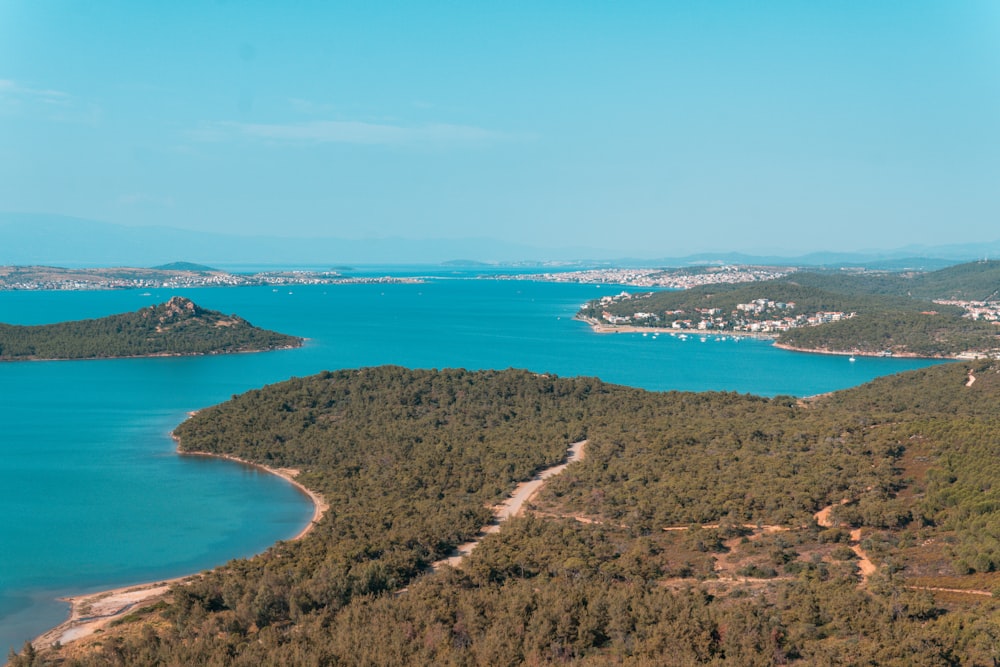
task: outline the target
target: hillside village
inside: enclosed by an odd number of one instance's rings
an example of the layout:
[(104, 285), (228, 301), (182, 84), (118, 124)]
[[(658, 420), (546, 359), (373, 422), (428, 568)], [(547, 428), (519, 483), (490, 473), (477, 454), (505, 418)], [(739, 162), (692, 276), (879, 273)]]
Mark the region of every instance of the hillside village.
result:
[(940, 299), (933, 302), (944, 305), (959, 306), (965, 310), (964, 318), (980, 321), (1000, 322), (1000, 302), (994, 301), (984, 301), (950, 300)]
[[(695, 308), (691, 311), (678, 309), (657, 313), (640, 311), (629, 316), (613, 314), (606, 309), (602, 311), (602, 319), (610, 325), (633, 325), (682, 330), (757, 333), (765, 334), (782, 332), (799, 327), (820, 325), (852, 318), (856, 316), (855, 312), (831, 311), (817, 312), (813, 314), (796, 313), (796, 302), (780, 302), (765, 298), (758, 298), (746, 303), (738, 303), (733, 311), (725, 314), (721, 308)], [(623, 292), (617, 295), (603, 297), (600, 301), (602, 307), (648, 295), (635, 295)]]

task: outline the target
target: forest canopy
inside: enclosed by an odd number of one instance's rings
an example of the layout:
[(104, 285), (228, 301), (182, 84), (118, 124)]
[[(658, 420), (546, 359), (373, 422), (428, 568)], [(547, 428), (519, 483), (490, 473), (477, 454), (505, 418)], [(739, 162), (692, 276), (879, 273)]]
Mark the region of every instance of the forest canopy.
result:
[[(719, 393), (651, 392), (607, 384), (593, 378), (563, 378), (520, 371), (411, 370), (389, 367), (328, 372), (256, 389), (198, 413), (175, 430), (181, 449), (231, 455), (268, 465), (300, 469), (299, 481), (324, 495), (331, 509), (304, 540), (280, 543), (258, 557), (236, 560), (174, 590), (171, 600), (133, 614), (83, 645), (13, 657), (14, 666), (55, 661), (71, 665), (138, 664), (260, 665), (538, 664), (989, 664), (1000, 656), (1000, 613), (989, 592), (1000, 583), (1000, 498), (994, 497), (999, 425), (1000, 367), (985, 361), (935, 366), (810, 401)], [(428, 565), (477, 533), (515, 484), (563, 458), (568, 444), (586, 438), (586, 457), (549, 481), (525, 518), (509, 522), (455, 569), (428, 570)], [(874, 573), (861, 576), (858, 552), (873, 563)], [(816, 519), (820, 509), (831, 515), (829, 525)]]

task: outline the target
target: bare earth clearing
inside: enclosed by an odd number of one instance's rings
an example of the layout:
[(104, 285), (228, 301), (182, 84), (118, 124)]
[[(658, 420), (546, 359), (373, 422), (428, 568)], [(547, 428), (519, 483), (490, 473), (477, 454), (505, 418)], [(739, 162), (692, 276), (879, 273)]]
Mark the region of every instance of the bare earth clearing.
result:
[(65, 598), (71, 605), (71, 614), (68, 620), (37, 638), (32, 643), (39, 649), (57, 644), (65, 644), (91, 635), (113, 621), (140, 607), (156, 603), (167, 595), (172, 585), (189, 581), (191, 576), (143, 584), (90, 594)]

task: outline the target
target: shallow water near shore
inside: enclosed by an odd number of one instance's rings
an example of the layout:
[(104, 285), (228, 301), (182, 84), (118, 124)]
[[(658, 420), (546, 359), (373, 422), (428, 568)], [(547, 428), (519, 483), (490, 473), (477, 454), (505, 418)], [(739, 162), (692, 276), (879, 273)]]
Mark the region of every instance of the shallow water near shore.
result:
[(312, 517), (312, 503), (292, 485), (258, 469), (212, 458), (178, 456), (168, 433), (191, 411), (223, 401), (249, 388), (326, 370), (386, 364), (425, 368), (462, 367), (473, 369), (517, 367), (563, 375), (586, 375), (653, 390), (715, 390), (805, 396), (857, 385), (875, 377), (934, 363), (911, 359), (846, 358), (779, 351), (766, 340), (689, 336), (685, 341), (668, 335), (596, 334), (572, 317), (583, 300), (621, 291), (622, 287), (474, 280), (460, 274), (421, 284), (269, 287), (97, 292), (0, 292), (0, 322), (31, 324), (95, 317), (135, 310), (181, 294), (208, 308), (239, 314), (256, 325), (309, 338), (302, 349), (256, 354), (68, 362), (0, 363), (0, 475), (5, 491), (0, 500), (0, 650), (15, 647), (65, 619), (67, 606), (54, 598), (187, 574), (264, 550), (277, 540), (293, 537)]

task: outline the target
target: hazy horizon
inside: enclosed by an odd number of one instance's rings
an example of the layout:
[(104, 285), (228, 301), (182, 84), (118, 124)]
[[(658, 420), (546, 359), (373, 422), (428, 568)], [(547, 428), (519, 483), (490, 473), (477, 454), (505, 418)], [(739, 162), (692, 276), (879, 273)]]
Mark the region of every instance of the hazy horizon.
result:
[(302, 238), (454, 240), (473, 238), (532, 248), (597, 250), (608, 256), (677, 256), (714, 251), (791, 255), (995, 241), (1000, 187), (1000, 6), (984, 0), (965, 3), (908, 2), (851, 5), (810, 3), (507, 3), (501, 6), (314, 4), (293, 7), (235, 3), (31, 3), (0, 1), (0, 210), (77, 217), (143, 229), (165, 227), (209, 233)]
[(680, 266), (691, 263), (779, 263), (805, 265), (858, 264), (925, 259), (928, 267), (1000, 256), (1000, 241), (932, 246), (911, 245), (888, 248), (861, 248), (852, 252), (812, 251), (799, 254), (747, 253), (729, 249), (721, 242), (716, 250), (684, 255), (653, 247), (635, 248), (631, 252), (617, 253), (608, 249), (567, 246), (556, 248), (504, 242), (486, 237), (445, 239), (410, 239), (403, 237), (355, 239), (326, 236), (288, 237), (189, 230), (164, 226), (134, 227), (79, 218), (34, 214), (14, 214), (0, 211), (0, 265), (48, 265), (72, 267), (129, 266), (151, 266), (179, 261), (224, 266), (312, 267), (338, 265), (440, 265), (460, 262), (510, 266), (519, 264), (550, 265)]

